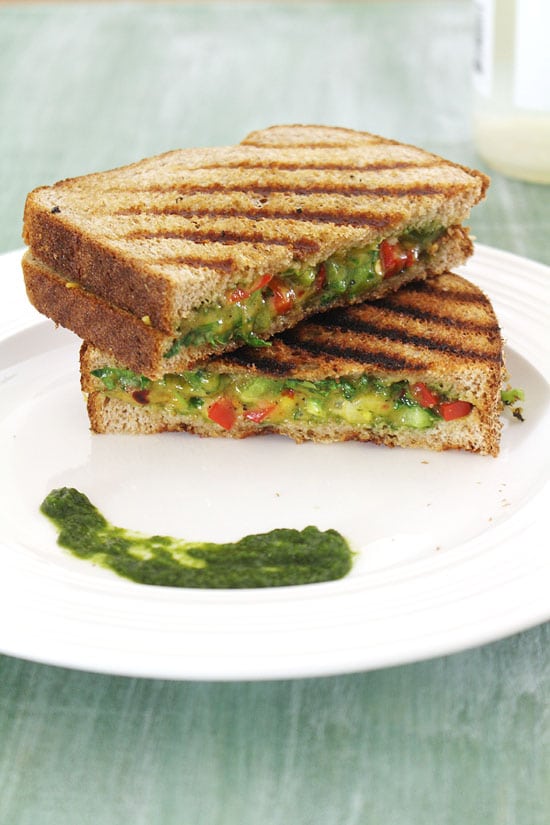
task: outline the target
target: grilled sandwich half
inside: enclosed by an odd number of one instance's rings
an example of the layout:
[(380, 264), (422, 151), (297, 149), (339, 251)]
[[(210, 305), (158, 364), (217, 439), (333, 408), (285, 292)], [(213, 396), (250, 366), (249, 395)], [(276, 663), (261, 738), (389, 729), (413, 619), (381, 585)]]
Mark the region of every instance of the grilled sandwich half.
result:
[(238, 146), (174, 151), (118, 169), (64, 181), (30, 192), (25, 207), (24, 238), (29, 247), (22, 264), (29, 298), (38, 310), (138, 372), (154, 378), (246, 344), (266, 348), (272, 335), (315, 313), (380, 297), (412, 280), (436, 274), (463, 262), (473, 251), (467, 230), (462, 226), (474, 204), (483, 198), (489, 181), (485, 176), (414, 147), (353, 130), (318, 126), (280, 126), (252, 133)]
[(269, 350), (245, 347), (212, 360), (200, 366), (153, 381), (122, 366), (97, 349), (85, 344), (81, 352), (81, 375), (92, 430), (99, 433), (150, 433), (185, 430), (204, 436), (240, 437), (277, 432), (300, 442), (307, 440), (333, 442), (348, 440), (369, 441), (391, 446), (420, 447), (436, 450), (461, 449), (497, 456), (500, 436), (500, 392), (504, 377), (502, 341), (498, 323), (488, 298), (475, 285), (454, 274), (447, 273), (405, 287), (377, 301), (336, 309), (301, 322), (298, 326), (275, 337)]

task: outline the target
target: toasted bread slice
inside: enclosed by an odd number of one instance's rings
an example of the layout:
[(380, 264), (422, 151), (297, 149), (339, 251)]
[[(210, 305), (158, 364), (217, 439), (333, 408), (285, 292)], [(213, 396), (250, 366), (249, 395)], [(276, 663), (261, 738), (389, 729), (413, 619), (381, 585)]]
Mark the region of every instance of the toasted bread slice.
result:
[(489, 300), (477, 287), (460, 276), (448, 273), (410, 285), (380, 300), (321, 314), (275, 337), (269, 351), (246, 347), (207, 362), (202, 368), (152, 382), (125, 369), (96, 348), (84, 344), (81, 354), (82, 389), (88, 396), (88, 412), (94, 432), (140, 433), (185, 430), (201, 435), (243, 437), (256, 434), (281, 433), (299, 441), (369, 441), (390, 446), (421, 447), (435, 450), (462, 449), (495, 456), (499, 453), (500, 427), (500, 392), (504, 378), (502, 340), (497, 320)]
[[(484, 197), (489, 178), (420, 149), (365, 133), (319, 126), (289, 126), (255, 132), (237, 146), (175, 151), (110, 171), (67, 180), (30, 192), (25, 207), (23, 236), (31, 251), (23, 265), (29, 296), (40, 311), (103, 348), (105, 335), (98, 336), (96, 316), (83, 326), (84, 309), (71, 298), (77, 320), (55, 293), (41, 291), (35, 274), (40, 264), (66, 282), (149, 325), (172, 341), (167, 352), (190, 350), (187, 362), (236, 347), (251, 338), (266, 339), (304, 317), (335, 305), (359, 302), (402, 285), (404, 271), (410, 280), (462, 263), (471, 252), (471, 244), (461, 229), (462, 244), (449, 242), (476, 203)], [(231, 310), (233, 304), (244, 305), (245, 326), (240, 315), (235, 329), (202, 339), (194, 333), (204, 320), (205, 308)], [(347, 262), (359, 251), (373, 253), (362, 283), (354, 277), (334, 282), (320, 269), (325, 261)], [(389, 266), (380, 252), (381, 243), (401, 241), (402, 267)], [(262, 320), (250, 325), (249, 297), (261, 290)], [(128, 360), (126, 350), (116, 350), (114, 330), (109, 348), (118, 359)], [(447, 255), (433, 253), (438, 243), (450, 250)], [(156, 372), (167, 366), (157, 357)]]

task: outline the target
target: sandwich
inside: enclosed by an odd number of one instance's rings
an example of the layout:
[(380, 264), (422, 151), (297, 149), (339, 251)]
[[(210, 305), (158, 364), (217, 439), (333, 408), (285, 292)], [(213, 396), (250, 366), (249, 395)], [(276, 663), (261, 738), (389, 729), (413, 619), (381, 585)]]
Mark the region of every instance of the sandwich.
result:
[(349, 129), (318, 126), (278, 126), (253, 133), (237, 146), (173, 151), (117, 169), (66, 180), (31, 191), (26, 200), (23, 236), (28, 248), (22, 263), (28, 296), (36, 309), (132, 370), (153, 379), (247, 345), (267, 351), (272, 336), (317, 313), (381, 297), (411, 281), (436, 275), (464, 262), (472, 252), (472, 243), (464, 224), (473, 206), (483, 198), (489, 182), (486, 176), (415, 147)]
[(327, 311), (275, 336), (270, 349), (245, 347), (221, 355), (195, 367), (154, 380), (133, 371), (86, 342), (81, 349), (81, 386), (86, 395), (91, 429), (98, 433), (125, 433), (140, 434), (183, 430), (203, 436), (228, 436), (237, 438), (272, 433), (288, 436), (296, 441), (336, 442), (354, 440), (387, 445), (438, 450), (461, 449), (494, 456), (499, 453), (501, 389), (504, 378), (502, 338), (491, 303), (478, 287), (458, 275), (447, 273), (405, 286), (378, 300)]

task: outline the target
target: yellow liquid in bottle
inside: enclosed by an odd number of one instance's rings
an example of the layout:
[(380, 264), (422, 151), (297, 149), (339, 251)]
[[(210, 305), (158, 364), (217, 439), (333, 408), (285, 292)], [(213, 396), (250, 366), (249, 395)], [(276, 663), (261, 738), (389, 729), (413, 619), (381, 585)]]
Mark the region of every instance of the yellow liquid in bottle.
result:
[[(542, 41), (546, 18), (550, 18), (550, 4), (537, 4), (535, 0), (478, 0), (476, 7), (478, 18), (478, 55), (476, 63), (474, 114), (474, 139), (478, 150), (483, 159), (496, 170), (510, 176), (533, 182), (550, 184), (550, 50)], [(538, 16), (532, 16), (535, 5), (538, 9)], [(530, 11), (530, 16), (522, 17)]]

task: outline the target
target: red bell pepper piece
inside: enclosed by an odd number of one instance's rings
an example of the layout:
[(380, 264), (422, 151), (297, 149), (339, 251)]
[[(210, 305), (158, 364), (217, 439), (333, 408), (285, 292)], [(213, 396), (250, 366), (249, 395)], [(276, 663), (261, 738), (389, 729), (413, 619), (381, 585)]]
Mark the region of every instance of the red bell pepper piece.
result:
[(296, 294), (292, 288), (277, 278), (273, 278), (270, 283), (270, 288), (273, 294), (273, 301), (276, 312), (280, 315), (289, 312), (293, 305), (296, 298)]
[(259, 423), (269, 416), (278, 405), (274, 402), (255, 409), (244, 411), (244, 418), (255, 423)]
[(263, 288), (265, 286), (272, 280), (272, 274), (265, 274), (256, 280), (248, 290), (241, 287), (238, 287), (229, 294), (228, 299), (229, 303), (236, 303), (240, 301), (245, 300), (256, 291)]
[(229, 398), (221, 397), (212, 403), (208, 409), (208, 417), (213, 421), (226, 430), (230, 430), (233, 426), (236, 420), (237, 415), (233, 403)]
[(469, 414), (473, 406), (471, 403), (464, 401), (456, 400), (458, 401), (444, 402), (439, 405), (439, 410), (444, 420), (449, 421), (463, 417)]
[(424, 382), (416, 382), (411, 388), (411, 392), (415, 400), (424, 408), (431, 408), (436, 406), (439, 402), (439, 397), (428, 388)]
[(380, 246), (380, 259), (384, 278), (396, 275), (413, 264), (416, 259), (416, 255), (413, 249), (406, 250), (400, 243), (383, 240)]

